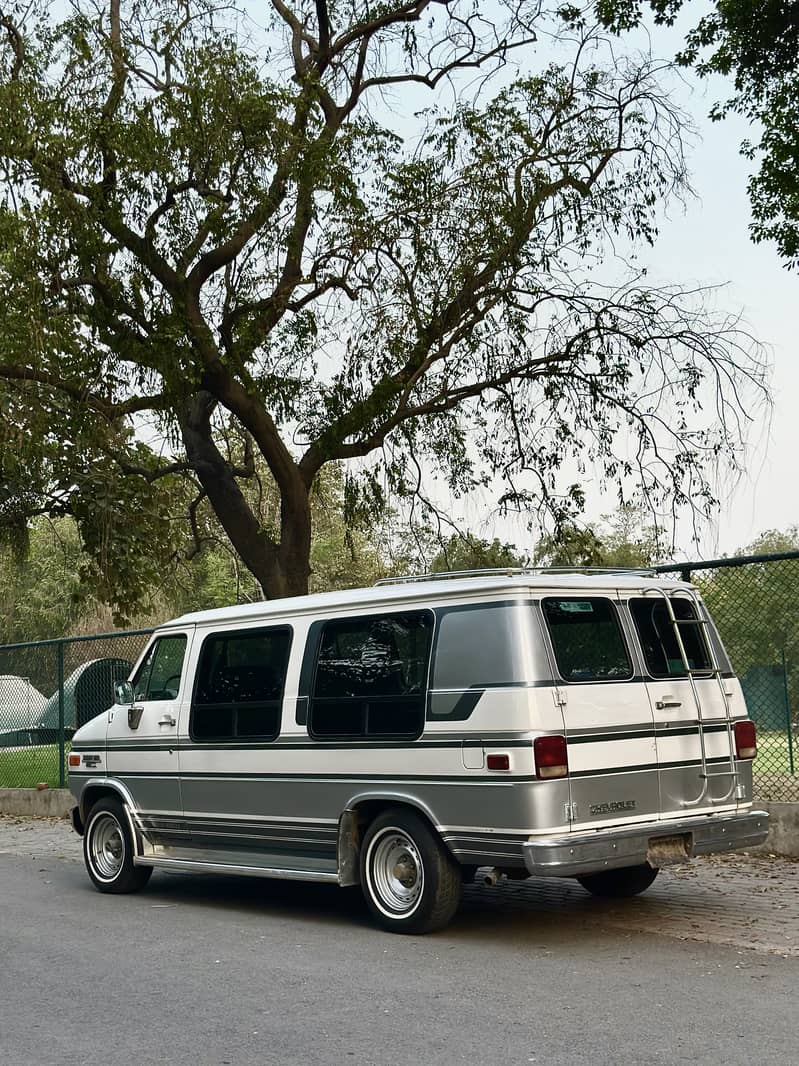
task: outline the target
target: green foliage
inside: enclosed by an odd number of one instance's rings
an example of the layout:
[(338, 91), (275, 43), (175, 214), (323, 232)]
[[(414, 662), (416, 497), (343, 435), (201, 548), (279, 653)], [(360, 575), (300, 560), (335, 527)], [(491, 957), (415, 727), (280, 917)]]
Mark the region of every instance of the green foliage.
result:
[(94, 611), (97, 605), (88, 583), (81, 580), (80, 569), (85, 560), (74, 522), (66, 518), (55, 521), (38, 520), (31, 526), (28, 553), (24, 562), (7, 548), (0, 550), (0, 644), (47, 638), (75, 631), (81, 619)]
[(539, 540), (534, 555), (534, 562), (548, 566), (646, 568), (665, 561), (661, 530), (652, 521), (650, 513), (635, 504), (624, 504), (613, 513), (603, 516), (597, 527), (582, 527), (569, 523)]
[[(111, 630), (118, 625), (140, 627), (157, 624), (180, 614), (261, 599), (263, 592), (228, 544), (212, 513), (197, 516), (200, 546), (178, 543), (172, 560), (157, 569), (158, 552), (125, 538), (125, 515), (111, 516), (107, 529), (110, 560), (105, 573), (96, 566), (95, 546), (83, 544), (78, 522), (70, 517), (35, 519), (30, 526), (26, 553), (22, 557), (7, 547), (0, 551), (0, 644)], [(340, 467), (330, 466), (321, 477), (312, 500), (315, 534), (311, 550), (312, 592), (370, 585), (393, 569), (377, 548), (393, 535), (387, 527), (373, 526), (369, 535), (344, 523), (344, 480)], [(260, 486), (260, 502), (253, 504), (265, 522), (279, 507), (279, 496), (266, 474)], [(108, 586), (109, 574), (117, 573), (119, 582), (126, 582), (126, 552), (131, 552), (138, 568), (135, 583), (116, 589)], [(97, 484), (98, 508), (104, 507), (101, 484)]]
[(582, 528), (570, 522), (564, 524), (552, 534), (545, 535), (539, 540), (534, 553), (534, 562), (538, 565), (550, 567), (595, 567), (604, 565), (603, 544), (591, 527)]
[(647, 568), (667, 561), (663, 530), (653, 519), (652, 514), (645, 509), (634, 504), (621, 505), (614, 513), (602, 516), (599, 533), (601, 537), (603, 565), (636, 568)]
[[(799, 559), (776, 562), (748, 564), (739, 568), (725, 568), (692, 575), (692, 579), (698, 584), (723, 636), (732, 661), (741, 676), (753, 665), (780, 665), (784, 656), (795, 675), (792, 687), (799, 686), (799, 627), (796, 616), (796, 605), (799, 600)], [(742, 556), (799, 551), (799, 527), (791, 527), (785, 531), (770, 530), (734, 554)]]
[(513, 544), (500, 542), (497, 537), (490, 541), (469, 533), (464, 534), (453, 534), (441, 548), (430, 566), (430, 572), (461, 571), (487, 569), (518, 568), (527, 565), (527, 560)]

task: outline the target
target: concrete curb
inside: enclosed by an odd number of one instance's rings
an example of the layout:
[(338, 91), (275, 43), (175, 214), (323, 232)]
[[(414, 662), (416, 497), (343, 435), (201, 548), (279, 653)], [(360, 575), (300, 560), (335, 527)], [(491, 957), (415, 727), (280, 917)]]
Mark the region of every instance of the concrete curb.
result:
[(769, 835), (766, 843), (756, 848), (748, 849), (754, 854), (776, 854), (792, 858), (799, 858), (799, 803), (756, 802), (755, 806), (768, 812), (770, 817), (769, 822)]
[[(28, 817), (67, 817), (76, 801), (68, 789), (46, 789), (0, 788), (0, 814)], [(756, 802), (755, 806), (768, 812), (770, 816), (770, 828), (768, 841), (764, 845), (749, 850), (756, 854), (776, 854), (799, 859), (799, 803)]]
[(0, 814), (28, 817), (67, 817), (76, 800), (68, 789), (52, 789), (0, 788)]

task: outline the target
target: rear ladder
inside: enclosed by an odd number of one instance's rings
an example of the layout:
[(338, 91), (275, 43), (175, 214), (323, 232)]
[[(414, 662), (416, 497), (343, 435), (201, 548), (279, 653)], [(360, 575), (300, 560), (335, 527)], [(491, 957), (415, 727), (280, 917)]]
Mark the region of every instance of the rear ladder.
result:
[[(700, 744), (701, 778), (704, 783), (699, 797), (693, 801), (686, 801), (685, 806), (695, 806), (703, 802), (707, 795), (709, 781), (714, 778), (730, 778), (730, 788), (724, 796), (710, 801), (716, 803), (724, 803), (734, 797), (738, 799), (744, 798), (744, 788), (740, 781), (740, 774), (736, 767), (735, 755), (734, 723), (731, 715), (729, 694), (726, 689), (713, 644), (707, 635), (709, 621), (695, 592), (687, 589), (677, 594), (679, 598), (687, 600), (694, 608), (695, 618), (678, 619), (674, 612), (672, 599), (664, 589), (654, 588), (643, 592), (661, 596), (665, 603), (678, 648), (682, 667), (689, 680), (697, 718), (690, 723), (696, 725)], [(728, 743), (729, 769), (710, 771), (708, 767), (705, 737), (705, 723), (718, 721), (705, 718), (696, 679), (697, 675), (706, 678), (712, 676), (717, 682), (722, 698)], [(690, 666), (681, 632), (682, 626), (698, 626), (708, 654), (711, 669), (698, 669)]]

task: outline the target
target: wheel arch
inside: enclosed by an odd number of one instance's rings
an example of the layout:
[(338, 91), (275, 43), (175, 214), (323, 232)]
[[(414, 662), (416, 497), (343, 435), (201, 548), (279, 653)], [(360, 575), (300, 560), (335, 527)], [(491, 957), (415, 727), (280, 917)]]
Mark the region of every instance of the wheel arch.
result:
[(372, 790), (355, 795), (350, 799), (339, 820), (337, 851), (338, 860), (339, 882), (341, 886), (356, 885), (360, 883), (360, 848), (364, 833), (369, 824), (381, 813), (390, 808), (404, 808), (422, 816), (439, 839), (445, 850), (451, 851), (437, 830), (438, 821), (429, 806), (414, 795), (402, 792)]
[(112, 778), (95, 778), (86, 782), (81, 792), (79, 802), (79, 810), (82, 823), (85, 827), (90, 810), (97, 801), (107, 796), (113, 798), (120, 799), (130, 811), (136, 808), (128, 788), (121, 782)]

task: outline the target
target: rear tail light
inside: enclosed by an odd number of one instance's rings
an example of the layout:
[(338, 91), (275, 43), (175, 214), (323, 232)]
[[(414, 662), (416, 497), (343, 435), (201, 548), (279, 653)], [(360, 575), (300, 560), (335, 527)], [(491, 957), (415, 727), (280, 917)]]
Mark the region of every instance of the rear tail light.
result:
[(542, 779), (562, 778), (568, 775), (567, 745), (565, 736), (559, 735), (546, 735), (535, 738), (533, 745), (536, 776)]
[(508, 771), (510, 768), (510, 760), (508, 754), (488, 754), (486, 760), (488, 770), (495, 770)]
[(738, 759), (754, 759), (757, 755), (756, 732), (754, 721), (747, 720), (743, 721), (735, 721), (734, 730), (736, 749), (736, 754)]

